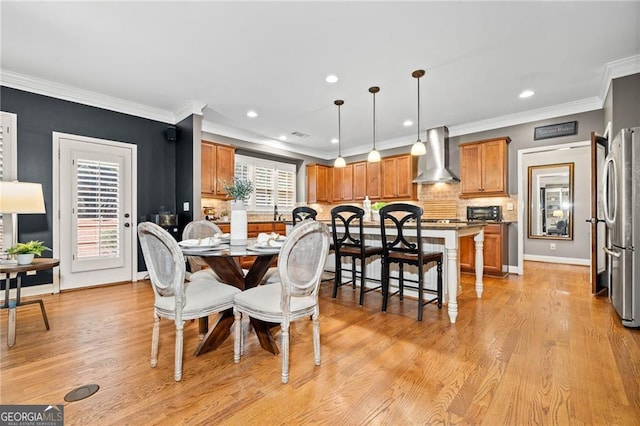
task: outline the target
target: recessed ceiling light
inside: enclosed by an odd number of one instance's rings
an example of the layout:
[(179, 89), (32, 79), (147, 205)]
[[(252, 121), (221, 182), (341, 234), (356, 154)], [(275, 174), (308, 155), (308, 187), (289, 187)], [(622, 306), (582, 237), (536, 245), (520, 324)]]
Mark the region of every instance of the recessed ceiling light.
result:
[(410, 120), (406, 120), (403, 122), (403, 126), (408, 127), (413, 125), (413, 122)]
[(329, 74), (331, 75), (326, 76), (325, 81), (328, 83), (335, 83), (339, 80), (337, 76), (333, 74)]
[(332, 144), (336, 144), (338, 143), (338, 139), (337, 138), (333, 138), (332, 140), (331, 138), (331, 142)]
[(524, 90), (524, 91), (520, 93), (519, 97), (522, 98), (527, 98), (532, 96), (536, 93), (534, 91), (530, 90)]
[(248, 111), (246, 115), (248, 116), (246, 117), (254, 118), (258, 116), (257, 112), (256, 112), (252, 110)]
[(288, 140), (287, 139), (286, 135), (280, 135), (279, 138), (279, 140), (284, 141)]

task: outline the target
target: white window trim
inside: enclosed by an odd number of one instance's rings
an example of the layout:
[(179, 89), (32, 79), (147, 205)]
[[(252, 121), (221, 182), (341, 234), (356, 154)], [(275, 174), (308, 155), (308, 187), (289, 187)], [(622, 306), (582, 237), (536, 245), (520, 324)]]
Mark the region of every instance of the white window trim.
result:
[[(249, 166), (249, 178), (255, 185), (254, 167), (260, 166), (293, 173), (294, 177), (294, 185), (293, 204), (295, 205), (297, 188), (296, 187), (296, 165), (294, 164), (263, 159), (239, 154), (235, 154), (235, 162)], [(262, 213), (273, 212), (273, 206), (266, 208), (258, 209), (255, 204), (255, 197), (253, 195), (245, 203), (249, 212)], [(274, 176), (275, 183), (274, 194), (274, 199), (277, 203), (277, 176)], [(277, 207), (281, 210), (281, 205)]]

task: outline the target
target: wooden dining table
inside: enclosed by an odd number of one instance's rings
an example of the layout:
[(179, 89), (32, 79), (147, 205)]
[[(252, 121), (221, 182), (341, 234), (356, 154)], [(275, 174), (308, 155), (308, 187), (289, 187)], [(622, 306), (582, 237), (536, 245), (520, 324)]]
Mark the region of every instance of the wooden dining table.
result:
[[(279, 252), (279, 248), (256, 250), (251, 250), (256, 241), (250, 239), (246, 246), (227, 246), (223, 249), (219, 249), (204, 251), (199, 250), (195, 251), (183, 248), (183, 254), (190, 256), (199, 256), (213, 270), (222, 282), (236, 287), (243, 290), (255, 287), (260, 284)], [(195, 352), (195, 357), (215, 349), (231, 334), (231, 327), (234, 321), (232, 308), (221, 313), (213, 327), (209, 329), (207, 317), (200, 320), (200, 330), (205, 336)], [(277, 344), (271, 332), (272, 328), (279, 326), (279, 324), (265, 322), (250, 317), (250, 322), (262, 347), (275, 355), (279, 353)], [(255, 256), (255, 260), (247, 271), (243, 269), (240, 262), (240, 257)]]

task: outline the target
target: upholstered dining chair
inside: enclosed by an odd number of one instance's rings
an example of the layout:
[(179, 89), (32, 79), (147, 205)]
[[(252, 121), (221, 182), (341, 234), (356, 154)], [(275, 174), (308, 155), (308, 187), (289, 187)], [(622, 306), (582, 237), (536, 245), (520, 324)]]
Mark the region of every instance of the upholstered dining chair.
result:
[(309, 218), (315, 220), (317, 216), (317, 211), (311, 207), (305, 206), (300, 206), (292, 209), (292, 220), (294, 227), (298, 223), (304, 220)]
[[(187, 223), (183, 231), (182, 236), (182, 240), (204, 238), (212, 237), (217, 234), (222, 234), (220, 228), (215, 224), (207, 220), (198, 220)], [(186, 277), (189, 280), (195, 280), (201, 278), (219, 279), (216, 275), (199, 256), (186, 256), (191, 272), (187, 272)]]
[[(356, 206), (348, 205), (334, 207), (331, 212), (332, 224), (333, 245), (335, 258), (335, 272), (334, 285), (332, 297), (336, 299), (339, 286), (352, 283), (354, 289), (359, 275), (360, 280), (360, 287), (359, 304), (363, 305), (365, 292), (381, 289), (381, 285), (367, 288), (366, 282), (373, 279), (366, 277), (366, 264), (368, 259), (374, 256), (382, 256), (383, 248), (365, 245), (363, 226), (364, 210)], [(351, 258), (351, 280), (343, 283), (342, 276), (343, 270), (342, 263), (342, 258)], [(356, 264), (359, 259), (359, 270)], [(337, 226), (343, 230), (338, 231)]]
[(249, 317), (273, 323), (279, 323), (281, 328), (282, 371), (281, 378), (282, 383), (287, 383), (289, 376), (289, 334), (290, 322), (311, 317), (313, 338), (315, 364), (320, 365), (321, 359), (319, 317), (318, 290), (323, 267), (325, 263), (330, 244), (328, 227), (322, 223), (308, 219), (295, 226), (283, 244), (278, 259), (279, 285), (258, 286), (244, 291), (234, 297), (234, 362), (238, 363), (244, 348), (242, 328), (242, 315), (245, 314)]
[[(423, 212), (422, 207), (404, 203), (394, 203), (384, 206), (380, 211), (381, 234), (383, 250), (382, 259), (382, 290), (383, 294), (382, 311), (386, 313), (389, 294), (390, 268), (391, 264), (398, 264), (399, 269), (398, 276), (398, 289), (396, 293), (402, 301), (405, 287), (418, 291), (418, 321), (422, 321), (424, 305), (436, 301), (439, 310), (442, 306), (442, 272), (443, 252), (424, 252), (421, 231), (421, 219)], [(435, 262), (437, 271), (436, 295), (431, 299), (424, 301), (424, 264)], [(404, 284), (409, 280), (404, 278), (404, 265), (411, 265), (417, 267), (417, 286)], [(415, 240), (408, 240), (405, 235), (407, 226), (414, 227), (416, 235)]]
[(154, 293), (155, 297), (154, 303), (151, 360), (151, 367), (157, 367), (157, 361), (159, 341), (160, 318), (166, 318), (174, 321), (176, 329), (175, 342), (175, 360), (174, 375), (175, 381), (180, 381), (182, 377), (183, 331), (185, 320), (197, 319), (232, 308), (234, 296), (241, 291), (237, 288), (210, 278), (202, 278), (185, 283), (185, 261), (181, 250), (177, 242), (166, 230), (151, 222), (143, 222), (138, 225), (138, 236)]

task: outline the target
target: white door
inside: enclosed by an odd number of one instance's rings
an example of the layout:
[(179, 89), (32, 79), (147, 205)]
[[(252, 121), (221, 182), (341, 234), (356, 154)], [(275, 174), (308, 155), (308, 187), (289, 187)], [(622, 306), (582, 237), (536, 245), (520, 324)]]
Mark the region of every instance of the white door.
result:
[(62, 290), (126, 281), (135, 280), (136, 257), (136, 246), (133, 166), (136, 155), (135, 145), (70, 135), (54, 133), (54, 150), (57, 144), (59, 154), (58, 181), (59, 213), (58, 256), (60, 260), (60, 286)]

